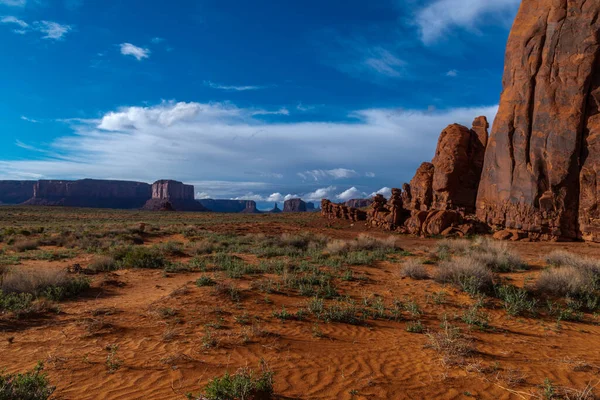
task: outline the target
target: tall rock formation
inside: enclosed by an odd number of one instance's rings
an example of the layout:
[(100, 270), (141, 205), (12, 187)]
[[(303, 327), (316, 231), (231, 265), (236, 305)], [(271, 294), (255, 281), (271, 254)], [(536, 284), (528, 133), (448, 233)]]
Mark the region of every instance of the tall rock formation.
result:
[(23, 204), (32, 205), (41, 205), (58, 206), (104, 208), (127, 209), (140, 208), (151, 196), (151, 186), (145, 183), (122, 181), (85, 179), (74, 181), (50, 180), (41, 180), (33, 183), (33, 196)]
[(208, 211), (203, 205), (194, 199), (194, 187), (191, 185), (186, 185), (181, 182), (170, 180), (158, 180), (152, 186), (152, 198), (146, 202), (143, 208), (146, 210), (157, 211), (169, 210), (180, 211)]
[(525, 231), (535, 238), (584, 238), (590, 240), (600, 240), (600, 223), (598, 207), (598, 172), (600, 168), (600, 120), (598, 114), (600, 98), (600, 5), (598, 1), (582, 0), (523, 0), (508, 41), (500, 105), (489, 142), (477, 199), (477, 217), (491, 224)]
[(36, 182), (34, 181), (0, 181), (0, 204), (19, 204), (24, 202), (33, 197), (33, 187)]

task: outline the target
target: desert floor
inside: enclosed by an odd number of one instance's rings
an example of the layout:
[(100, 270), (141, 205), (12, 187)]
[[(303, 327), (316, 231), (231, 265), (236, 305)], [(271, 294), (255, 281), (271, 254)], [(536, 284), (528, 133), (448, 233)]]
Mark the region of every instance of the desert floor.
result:
[[(600, 316), (592, 310), (569, 310), (565, 298), (536, 297), (535, 311), (527, 310), (509, 316), (504, 301), (492, 295), (469, 295), (454, 285), (401, 276), (402, 265), (417, 259), (433, 278), (443, 262), (435, 251), (440, 238), (425, 239), (366, 229), (365, 224), (325, 220), (318, 214), (231, 215), (6, 207), (0, 209), (0, 264), (8, 275), (11, 270), (59, 271), (70, 269), (69, 276), (83, 275), (92, 286), (73, 298), (25, 312), (0, 311), (0, 368), (9, 373), (28, 371), (41, 360), (55, 390), (52, 399), (186, 399), (186, 393), (200, 393), (211, 379), (244, 367), (272, 370), (276, 399), (467, 399), (590, 398), (600, 379)], [(599, 256), (600, 245), (585, 243), (533, 243), (511, 242), (504, 244), (527, 264), (527, 270), (495, 273), (494, 282), (530, 289), (548, 265), (544, 258), (557, 249), (588, 257)], [(138, 247), (150, 248), (167, 262), (157, 268), (133, 268), (128, 265), (107, 272), (87, 268), (119, 250)], [(364, 232), (381, 240), (381, 249), (355, 248), (334, 253), (347, 242), (352, 243)], [(322, 299), (330, 317), (315, 311), (315, 298)], [(33, 249), (18, 248), (19, 243), (34, 241)], [(202, 277), (211, 284), (203, 287), (195, 282)]]

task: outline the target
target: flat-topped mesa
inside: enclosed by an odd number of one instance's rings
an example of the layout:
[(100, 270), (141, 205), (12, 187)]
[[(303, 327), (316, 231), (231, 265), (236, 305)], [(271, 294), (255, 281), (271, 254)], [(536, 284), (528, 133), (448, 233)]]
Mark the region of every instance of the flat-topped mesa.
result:
[(24, 202), (33, 197), (33, 187), (36, 182), (34, 181), (0, 181), (0, 204), (19, 204)]
[(60, 180), (41, 180), (33, 183), (33, 197), (24, 203), (28, 205), (39, 205), (58, 206), (104, 208), (127, 209), (139, 208), (151, 197), (151, 187), (148, 183), (121, 181), (88, 179), (74, 181)]
[(221, 213), (260, 213), (257, 209), (256, 202), (251, 200), (237, 200), (217, 199), (219, 200), (211, 199), (202, 199), (198, 201), (205, 207), (210, 210), (214, 212)]
[(371, 205), (373, 201), (373, 200), (369, 198), (367, 199), (353, 199), (349, 200), (344, 203), (346, 206), (354, 208), (365, 208)]
[(150, 211), (208, 211), (203, 205), (194, 199), (194, 186), (184, 184), (180, 182), (172, 180), (158, 180), (152, 186), (152, 198), (146, 202), (143, 208)]
[(600, 34), (599, 1), (579, 0), (523, 0), (508, 41), (501, 99), (488, 146), (477, 201), (477, 216), (492, 225), (519, 230), (534, 239), (583, 239), (600, 241), (599, 179), (600, 163)]
[(171, 200), (194, 200), (194, 185), (187, 185), (177, 181), (171, 180), (158, 180), (152, 186), (152, 199)]
[(296, 199), (290, 199), (285, 201), (284, 204), (283, 212), (285, 213), (292, 212), (305, 212), (307, 211), (307, 207), (306, 203), (302, 200), (298, 198), (294, 198)]

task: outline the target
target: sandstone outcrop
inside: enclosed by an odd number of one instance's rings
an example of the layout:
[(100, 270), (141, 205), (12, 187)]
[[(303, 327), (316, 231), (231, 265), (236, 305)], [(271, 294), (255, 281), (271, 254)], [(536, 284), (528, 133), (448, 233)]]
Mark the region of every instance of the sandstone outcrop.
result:
[(184, 211), (208, 211), (203, 205), (194, 199), (194, 187), (191, 185), (186, 185), (181, 182), (170, 180), (158, 180), (152, 186), (152, 198), (145, 203), (143, 209), (153, 211), (163, 211), (167, 210)]
[(312, 212), (316, 211), (315, 204), (312, 202), (306, 202), (306, 208), (307, 212)]
[(0, 204), (19, 204), (24, 202), (28, 200), (33, 197), (33, 187), (36, 182), (34, 181), (0, 181)]
[(554, 239), (576, 239), (599, 240), (600, 222), (598, 212), (598, 172), (600, 165), (600, 148), (598, 137), (600, 130), (599, 110), (600, 88), (600, 7), (598, 1), (578, 0), (527, 0), (522, 3), (508, 41), (502, 93), (498, 112), (490, 138), (477, 200), (477, 216), (488, 224), (526, 232), (531, 238)]
[(298, 198), (294, 198), (296, 199), (285, 200), (284, 205), (283, 212), (306, 212), (307, 208), (306, 203), (302, 200)]
[(269, 213), (281, 213), (282, 211), (278, 206), (276, 202), (274, 205), (274, 208), (269, 211)]
[(219, 213), (250, 213), (255, 212), (252, 210), (257, 210), (256, 201), (246, 200), (206, 199), (202, 199), (198, 200), (202, 205), (211, 211)]
[(134, 209), (142, 207), (151, 196), (151, 186), (145, 183), (122, 181), (84, 179), (75, 181), (47, 180), (41, 180), (34, 183), (32, 198), (23, 203), (29, 205), (64, 206), (75, 207), (111, 208), (120, 209)]
[(321, 202), (321, 215), (326, 218), (331, 219), (340, 219), (352, 221), (354, 222), (359, 221), (363, 221), (367, 219), (367, 213), (363, 210), (345, 205), (346, 204), (338, 204), (334, 203), (324, 198)]

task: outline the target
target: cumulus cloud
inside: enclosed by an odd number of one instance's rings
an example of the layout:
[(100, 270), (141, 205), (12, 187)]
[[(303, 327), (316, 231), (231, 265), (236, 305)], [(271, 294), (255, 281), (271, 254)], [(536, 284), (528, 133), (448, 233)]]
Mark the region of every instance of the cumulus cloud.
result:
[(316, 190), (313, 192), (307, 193), (303, 198), (310, 201), (320, 201), (321, 199), (328, 198), (326, 199), (331, 198), (334, 194), (337, 188), (333, 186), (331, 186), (324, 188), (320, 188)]
[[(46, 153), (32, 152), (30, 159), (0, 160), (0, 179), (16, 179), (33, 174), (42, 174), (47, 178), (117, 178), (150, 182), (162, 178), (178, 179), (196, 185), (196, 191), (214, 198), (234, 198), (248, 194), (260, 195), (269, 201), (285, 199), (286, 194), (319, 198), (325, 185), (311, 178), (304, 180), (297, 175), (297, 171), (323, 171), (329, 178), (341, 177), (350, 181), (347, 185), (361, 189), (358, 197), (384, 186), (397, 187), (410, 179), (421, 162), (432, 158), (439, 134), (449, 123), (458, 122), (469, 126), (475, 116), (485, 115), (492, 121), (498, 106), (427, 111), (423, 110), (371, 109), (350, 112), (346, 119), (332, 122), (276, 122), (265, 120), (252, 108), (242, 108), (230, 103), (163, 102), (156, 105), (144, 107), (125, 107), (106, 113), (98, 119), (65, 119), (61, 122), (71, 127), (72, 133), (58, 138), (49, 144), (34, 144)], [(241, 181), (245, 176), (254, 176), (255, 180)], [(369, 171), (374, 177), (356, 171)], [(338, 192), (326, 193), (331, 198)]]
[(427, 6), (419, 11), (416, 16), (416, 22), (420, 30), (422, 41), (426, 44), (433, 43), (447, 33), (453, 28), (458, 27), (470, 29), (476, 29), (479, 24), (487, 24), (491, 19), (482, 17), (493, 15), (497, 17), (512, 15), (516, 12), (522, 0), (436, 0)]
[(387, 198), (391, 197), (391, 188), (387, 187), (383, 187), (377, 191), (370, 194), (369, 197), (373, 197), (378, 194), (380, 194)]
[(134, 45), (130, 43), (121, 43), (120, 46), (120, 50), (122, 55), (131, 56), (135, 57), (139, 61), (146, 58), (149, 58), (150, 50), (146, 48), (142, 48)]
[(352, 187), (348, 189), (337, 195), (336, 196), (337, 199), (344, 202), (353, 199), (364, 198), (368, 196), (365, 192), (361, 191), (355, 187)]
[(58, 40), (62, 40), (65, 35), (73, 29), (70, 25), (62, 24), (56, 22), (50, 21), (36, 21), (34, 24), (35, 29), (40, 32), (44, 34), (43, 39)]
[(449, 70), (446, 74), (446, 76), (451, 77), (457, 77), (458, 75), (458, 71), (455, 69), (451, 69), (453, 70)]
[(250, 91), (264, 89), (265, 87), (266, 86), (246, 85), (238, 86), (230, 85), (226, 85), (215, 83), (211, 81), (204, 81), (204, 85), (214, 89), (216, 89), (228, 91)]

